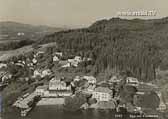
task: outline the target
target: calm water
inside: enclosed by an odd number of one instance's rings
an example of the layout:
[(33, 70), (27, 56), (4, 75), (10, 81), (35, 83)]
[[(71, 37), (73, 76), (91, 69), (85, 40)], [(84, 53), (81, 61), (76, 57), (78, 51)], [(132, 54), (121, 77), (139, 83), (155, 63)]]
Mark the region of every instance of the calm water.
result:
[[(127, 116), (123, 113), (124, 114), (116, 114), (114, 111), (110, 110), (96, 110), (92, 109), (79, 111), (75, 112), (67, 112), (63, 111), (62, 107), (60, 106), (37, 106), (29, 113), (27, 117), (20, 117), (19, 114), (14, 111), (11, 111), (10, 114), (6, 115), (3, 119), (130, 119), (128, 115)], [(141, 119), (143, 118), (139, 118), (137, 119)]]

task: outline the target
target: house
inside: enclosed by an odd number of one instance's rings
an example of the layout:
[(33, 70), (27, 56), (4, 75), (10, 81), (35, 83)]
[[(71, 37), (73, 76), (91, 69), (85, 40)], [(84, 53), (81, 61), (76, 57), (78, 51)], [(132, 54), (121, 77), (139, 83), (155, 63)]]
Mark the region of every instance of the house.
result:
[(79, 66), (78, 65), (78, 62), (76, 60), (72, 59), (68, 59), (68, 61), (70, 64), (71, 65), (75, 67)]
[(82, 61), (91, 61), (93, 59), (85, 57), (84, 57)]
[(109, 83), (113, 83), (111, 84), (116, 83), (120, 83), (121, 79), (116, 76), (112, 76), (109, 81)]
[(24, 64), (20, 63), (15, 63), (15, 65), (19, 66), (24, 67)]
[(63, 55), (63, 53), (61, 52), (55, 52), (56, 55), (62, 57)]
[(6, 68), (7, 66), (7, 64), (1, 63), (0, 64), (0, 70), (2, 68)]
[(94, 98), (98, 101), (110, 101), (112, 97), (112, 90), (108, 89), (110, 88), (102, 87), (98, 87), (97, 89), (96, 87), (92, 94), (92, 98)]
[(39, 56), (40, 54), (44, 54), (46, 52), (42, 51), (38, 51), (34, 56), (35, 57)]
[(18, 32), (17, 35), (20, 36), (24, 36), (26, 34), (22, 32)]
[(71, 64), (67, 61), (59, 61), (59, 65), (60, 64), (62, 68), (67, 68), (71, 66)]
[(70, 96), (72, 94), (71, 90), (71, 86), (69, 85), (68, 87), (65, 82), (57, 79), (56, 78), (52, 78), (49, 83), (49, 87), (48, 94), (46, 94), (50, 96), (48, 97), (53, 97), (62, 96), (60, 97), (64, 96), (62, 97), (66, 96)]
[(87, 80), (89, 84), (96, 84), (96, 78), (92, 76), (83, 76), (82, 78)]
[(39, 76), (40, 77), (44, 78), (46, 76), (52, 75), (50, 74), (52, 73), (50, 69), (46, 69), (42, 71), (40, 70), (35, 70), (33, 74), (33, 78), (35, 78)]
[(129, 85), (137, 87), (139, 84), (139, 82), (137, 78), (129, 77), (127, 77), (126, 80), (127, 85)]
[(43, 70), (41, 74), (42, 79), (43, 77), (51, 75), (52, 73), (50, 69), (45, 69), (47, 70)]
[(75, 56), (74, 59), (68, 59), (68, 61), (72, 66), (77, 67), (80, 62), (82, 62), (82, 58), (79, 56)]
[(41, 77), (41, 73), (40, 70), (35, 70), (33, 74), (33, 78), (35, 78), (39, 76)]
[(37, 61), (34, 57), (32, 61), (34, 65), (35, 63), (36, 65)]
[(53, 57), (53, 62), (59, 61), (59, 58), (56, 56)]
[(76, 76), (73, 80), (74, 81), (80, 81), (81, 79), (81, 77), (80, 76)]
[(49, 83), (49, 90), (71, 90), (71, 87), (70, 86), (66, 86), (66, 83), (63, 81), (57, 80), (56, 78), (52, 78)]
[(75, 56), (74, 60), (78, 62), (78, 63), (81, 62), (82, 62), (82, 58), (79, 56)]
[(32, 67), (33, 65), (33, 63), (28, 63), (27, 66)]
[(49, 86), (45, 85), (43, 86), (38, 86), (35, 91), (36, 94), (41, 96), (42, 98), (44, 95), (45, 91), (47, 91), (48, 87)]

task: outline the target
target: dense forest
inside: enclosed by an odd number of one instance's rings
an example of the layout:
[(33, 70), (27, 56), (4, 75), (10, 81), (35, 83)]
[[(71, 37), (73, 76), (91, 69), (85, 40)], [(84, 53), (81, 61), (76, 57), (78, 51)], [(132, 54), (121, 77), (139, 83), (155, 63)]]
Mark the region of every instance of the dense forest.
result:
[(93, 70), (95, 74), (105, 71), (107, 69), (114, 69), (120, 71), (129, 70), (132, 74), (140, 79), (148, 81), (154, 79), (156, 75), (156, 68), (162, 68), (167, 69), (168, 63), (166, 60), (162, 60), (167, 56), (168, 44), (168, 18), (159, 19), (153, 20), (142, 20), (138, 19), (128, 20), (117, 18), (113, 18), (109, 20), (103, 20), (95, 22), (94, 24), (87, 28), (64, 31), (59, 32), (46, 36), (37, 42), (37, 44), (43, 44), (51, 42), (55, 42), (59, 45), (59, 49), (63, 51), (63, 52), (68, 51), (84, 57), (89, 57), (93, 59), (94, 63)]

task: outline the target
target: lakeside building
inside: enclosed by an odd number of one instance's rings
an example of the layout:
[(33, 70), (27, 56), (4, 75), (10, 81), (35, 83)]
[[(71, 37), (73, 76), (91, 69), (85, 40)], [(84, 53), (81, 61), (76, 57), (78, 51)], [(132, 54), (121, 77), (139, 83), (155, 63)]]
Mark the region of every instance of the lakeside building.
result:
[(69, 96), (72, 94), (71, 90), (71, 86), (69, 85), (68, 87), (67, 84), (63, 81), (59, 80), (55, 78), (52, 78), (49, 83), (49, 86), (48, 91), (45, 91), (44, 95), (51, 97), (55, 97), (62, 96), (60, 97)]
[(104, 87), (98, 87), (97, 89), (96, 87), (92, 94), (92, 98), (94, 98), (98, 101), (110, 101), (112, 98), (112, 90), (109, 89)]
[(49, 83), (49, 90), (71, 90), (71, 87), (70, 86), (66, 86), (66, 83), (65, 82), (55, 78), (52, 78)]
[(49, 82), (49, 85), (46, 85), (37, 87), (35, 91), (37, 95), (39, 95), (44, 98), (53, 98), (60, 97), (64, 97), (72, 95), (71, 86), (69, 85), (68, 87), (64, 81), (58, 80), (56, 78), (52, 78)]
[(96, 78), (92, 76), (83, 76), (82, 78), (87, 80), (89, 84), (96, 84)]
[(127, 85), (129, 85), (137, 87), (139, 84), (139, 82), (137, 78), (129, 77), (127, 77), (126, 80)]

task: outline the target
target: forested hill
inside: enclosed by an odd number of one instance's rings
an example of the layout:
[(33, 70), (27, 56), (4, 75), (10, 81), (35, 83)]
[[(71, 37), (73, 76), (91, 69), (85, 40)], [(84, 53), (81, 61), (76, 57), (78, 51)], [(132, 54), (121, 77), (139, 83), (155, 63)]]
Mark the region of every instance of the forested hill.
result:
[(46, 36), (39, 41), (38, 40), (38, 44), (44, 44), (50, 42), (57, 42), (60, 48), (65, 51), (66, 50), (79, 54), (83, 56), (91, 57), (94, 61), (94, 67), (93, 69), (95, 73), (101, 72), (107, 69), (128, 70), (135, 76), (141, 79), (150, 80), (155, 78), (156, 70), (159, 67), (166, 69), (168, 68), (168, 62), (167, 64), (168, 55), (167, 50), (168, 52), (168, 18), (149, 20), (143, 20), (139, 19), (129, 20), (117, 18), (113, 18), (109, 20), (104, 20), (98, 21), (93, 24), (87, 28), (71, 30), (58, 32), (50, 35)]

